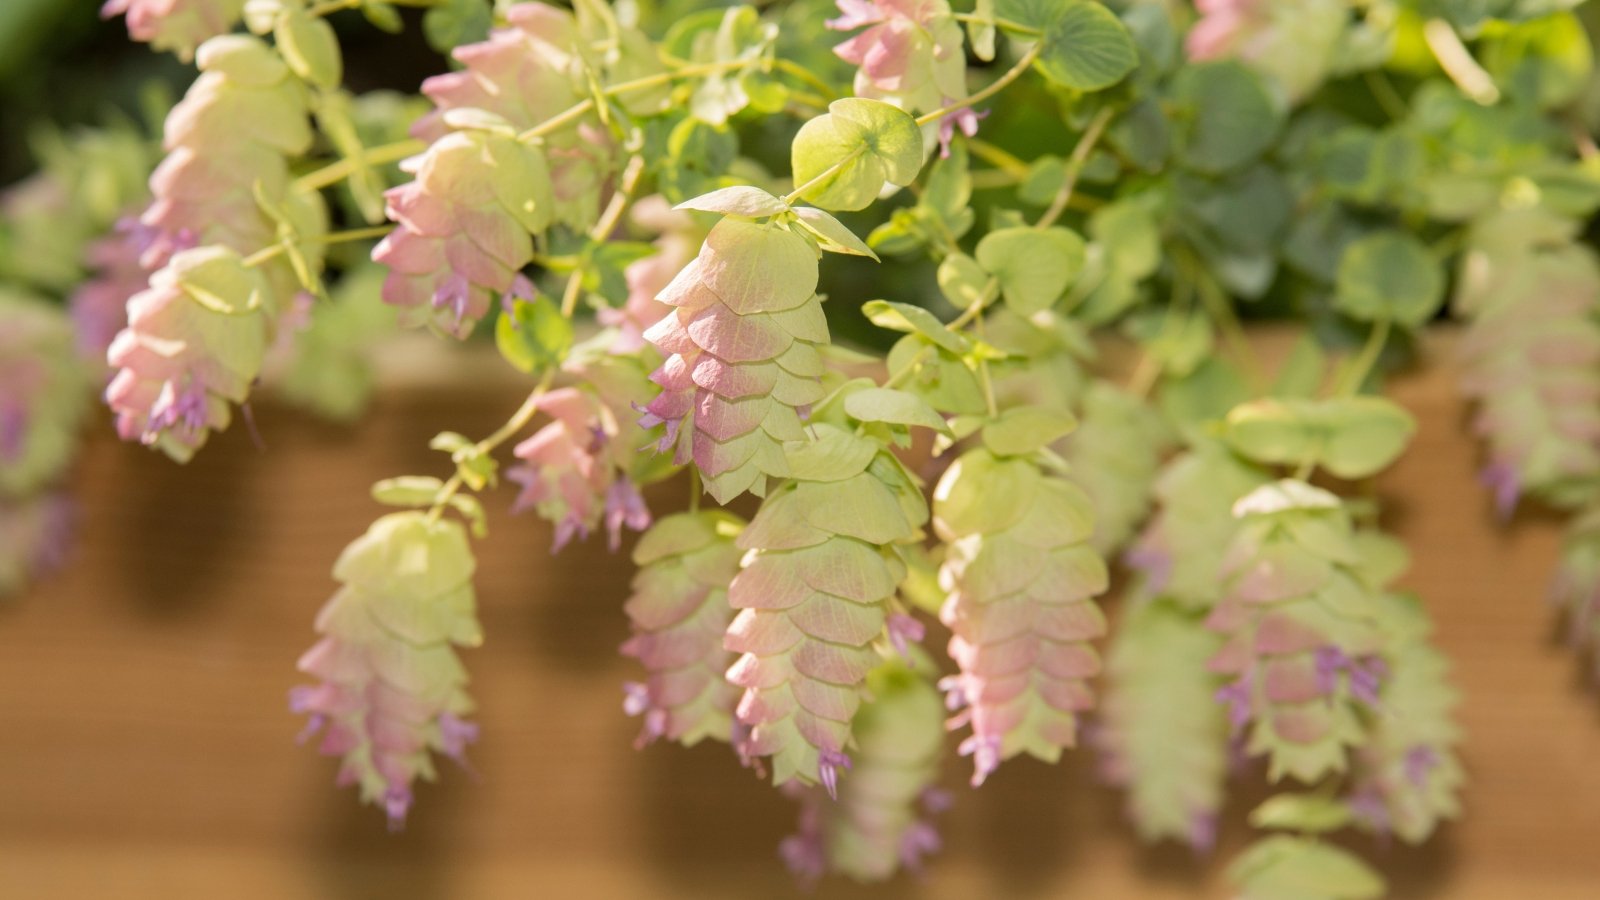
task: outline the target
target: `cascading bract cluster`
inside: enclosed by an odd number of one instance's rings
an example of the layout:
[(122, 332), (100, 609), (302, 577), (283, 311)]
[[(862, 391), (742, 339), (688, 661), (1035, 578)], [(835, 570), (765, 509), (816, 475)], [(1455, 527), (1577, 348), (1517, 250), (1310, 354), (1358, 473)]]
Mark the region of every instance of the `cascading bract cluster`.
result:
[(1064, 440), (1063, 455), (1072, 468), (1075, 482), (1090, 496), (1095, 514), (1095, 530), (1090, 543), (1103, 556), (1112, 557), (1122, 549), (1150, 509), (1152, 484), (1167, 448), (1167, 429), (1157, 413), (1140, 399), (1104, 380), (1095, 380), (1086, 390), (1079, 410), (1080, 426)]
[(181, 60), (187, 63), (194, 55), (195, 49), (208, 39), (226, 33), (241, 19), (246, 0), (107, 0), (100, 10), (103, 18), (125, 15), (129, 34), (134, 40), (149, 43), (154, 50), (171, 51)]
[(839, 769), (850, 768), (851, 723), (863, 701), (866, 675), (878, 665), (891, 601), (907, 570), (896, 546), (918, 540), (928, 510), (917, 480), (881, 445), (824, 421), (809, 426), (815, 438), (789, 446), (792, 479), (771, 492), (737, 542), (748, 553), (729, 589), (728, 600), (739, 612), (728, 628), (725, 647), (742, 655), (728, 671), (728, 680), (744, 690), (735, 713), (749, 733), (739, 749), (746, 757), (769, 757), (775, 783), (821, 784), (835, 794)]
[(625, 711), (642, 717), (641, 744), (663, 737), (690, 747), (706, 738), (733, 741), (733, 710), (740, 691), (723, 677), (734, 655), (723, 647), (723, 637), (735, 613), (728, 601), (728, 586), (738, 572), (743, 551), (734, 543), (745, 523), (721, 510), (674, 514), (658, 521), (642, 536), (631, 557), (639, 568), (633, 580), (633, 591), (625, 606), (633, 635), (622, 645), (622, 653), (638, 660), (649, 673), (645, 681), (626, 684)]
[[(913, 113), (932, 113), (967, 97), (964, 33), (945, 0), (836, 0), (842, 15), (827, 22), (829, 28), (843, 31), (867, 27), (834, 49), (839, 58), (858, 67), (854, 81), (855, 95), (884, 101)], [(945, 115), (924, 134), (937, 139), (946, 155), (956, 127), (969, 137), (977, 133), (978, 115), (969, 107)]]
[(1089, 496), (1065, 478), (1045, 473), (1032, 458), (1033, 446), (1015, 455), (980, 446), (964, 453), (950, 465), (934, 491), (934, 529), (948, 547), (939, 582), (949, 595), (940, 617), (953, 633), (949, 649), (961, 672), (946, 682), (953, 704), (967, 707), (952, 724), (970, 724), (973, 733), (962, 742), (961, 753), (974, 757), (974, 784), (980, 784), (1002, 761), (1024, 752), (1051, 763), (1078, 740), (1078, 716), (1094, 704), (1089, 680), (1100, 672), (1100, 657), (1090, 642), (1105, 633), (1105, 619), (1093, 599), (1108, 587), (1107, 567), (1092, 545), (1094, 514)]
[(357, 786), (364, 802), (381, 804), (394, 828), (402, 825), (413, 800), (413, 782), (436, 777), (431, 753), (438, 752), (464, 764), (466, 745), (476, 739), (478, 727), (464, 720), (474, 707), (466, 692), (467, 674), (453, 648), (477, 646), (482, 640), (471, 579), (476, 567), (464, 528), (457, 522), (414, 511), (386, 515), (346, 548), (334, 566), (334, 575), (343, 585), (319, 613), (315, 628), (324, 637), (301, 657), (298, 667), (319, 682), (291, 691), (291, 708), (310, 717), (306, 736), (322, 731), (319, 746), (323, 754), (340, 757), (339, 784)]
[(660, 448), (673, 448), (677, 464), (693, 461), (705, 480), (705, 490), (721, 504), (747, 491), (763, 497), (771, 480), (790, 476), (783, 442), (804, 440), (803, 418), (824, 394), (820, 380), (825, 368), (819, 348), (830, 339), (817, 288), (819, 251), (808, 237), (781, 224), (726, 217), (713, 227), (697, 255), (656, 298), (675, 309), (643, 333), (667, 359), (651, 377), (663, 391), (645, 407), (645, 426), (666, 425)]
[(834, 800), (815, 787), (802, 791), (798, 833), (785, 839), (779, 850), (792, 871), (805, 882), (813, 882), (827, 872), (840, 873), (860, 881), (883, 881), (901, 869), (919, 870), (922, 857), (940, 850), (940, 839), (931, 822), (932, 815), (942, 810), (948, 798), (936, 786), (944, 734), (944, 712), (938, 693), (924, 677), (898, 661), (888, 661), (867, 676), (871, 699), (863, 704), (852, 723), (855, 745), (852, 768)]

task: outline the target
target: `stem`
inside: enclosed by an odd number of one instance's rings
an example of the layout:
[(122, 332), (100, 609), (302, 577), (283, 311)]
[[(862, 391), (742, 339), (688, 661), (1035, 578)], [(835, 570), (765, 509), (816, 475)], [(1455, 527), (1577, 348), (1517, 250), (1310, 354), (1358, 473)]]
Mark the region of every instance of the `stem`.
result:
[[(749, 66), (751, 62), (744, 60), (727, 60), (718, 62), (693, 65), (609, 86), (600, 92), (603, 96), (612, 97), (669, 84), (675, 79), (697, 77)], [(527, 141), (555, 131), (584, 115), (594, 108), (595, 100), (591, 98), (582, 101), (542, 123), (522, 132), (517, 136), (519, 140)]]
[(339, 11), (358, 7), (362, 4), (362, 0), (324, 0), (307, 8), (307, 13), (312, 16), (322, 16)]
[[(493, 433), (476, 444), (474, 449), (481, 454), (490, 453), (529, 424), (538, 411), (540, 401), (551, 386), (557, 370), (552, 367), (542, 378), (523, 403), (503, 425)], [(428, 514), (430, 522), (437, 521), (444, 508), (459, 491), (463, 483), (459, 473), (450, 478), (440, 489)]]
[(789, 59), (778, 58), (773, 61), (773, 66), (776, 70), (792, 76), (800, 80), (818, 92), (825, 102), (830, 101), (837, 97), (837, 93), (828, 83), (805, 67)]
[(397, 161), (427, 150), (427, 144), (414, 138), (366, 149), (358, 156), (341, 159), (296, 179), (292, 186), (297, 190), (304, 191), (316, 190), (332, 185), (354, 173), (360, 166), (379, 165)]
[(1425, 41), (1442, 68), (1451, 80), (1473, 101), (1486, 106), (1495, 104), (1500, 99), (1500, 93), (1489, 73), (1477, 62), (1451, 25), (1443, 19), (1436, 18), (1427, 21), (1422, 28)]
[(847, 165), (853, 161), (865, 151), (865, 144), (858, 144), (852, 151), (806, 182), (798, 186), (783, 198), (783, 202), (787, 204), (793, 204), (805, 193), (835, 175)]
[(968, 137), (967, 145), (972, 154), (1008, 174), (1018, 178), (1024, 177), (1032, 170), (1028, 163), (1000, 147), (982, 139)]
[(1370, 375), (1380, 356), (1392, 329), (1392, 321), (1384, 317), (1376, 322), (1360, 352), (1354, 359), (1340, 386), (1339, 396), (1348, 396), (1357, 393)]
[(1369, 70), (1364, 74), (1364, 79), (1380, 106), (1392, 120), (1403, 120), (1409, 116), (1409, 108), (1405, 101), (1381, 70)]
[[(335, 232), (316, 237), (303, 239), (298, 243), (314, 245), (330, 245), (387, 236), (394, 226), (387, 225)], [(288, 245), (280, 242), (256, 252), (243, 260), (244, 267), (255, 267), (272, 259), (286, 251)]]
[[(643, 156), (632, 156), (625, 168), (618, 190), (612, 196), (606, 209), (589, 233), (592, 241), (604, 241), (616, 228), (631, 201), (632, 195), (644, 170)], [(580, 265), (569, 277), (561, 305), (561, 315), (569, 320), (573, 316), (580, 295), (583, 269)]]
[(947, 115), (983, 101), (997, 93), (1021, 75), (1038, 57), (1042, 50), (1042, 44), (1035, 43), (1018, 61), (1013, 67), (980, 91), (952, 104), (917, 117), (916, 123), (920, 126), (935, 122)]
[(1095, 145), (1103, 134), (1115, 114), (1111, 107), (1106, 107), (1096, 114), (1083, 133), (1074, 148), (1066, 168), (1063, 183), (1050, 205), (1035, 225), (1036, 229), (1042, 230), (1053, 225), (1068, 207), (1085, 164)]
[(1038, 29), (1028, 27), (1006, 19), (996, 18), (985, 19), (969, 13), (955, 13), (952, 17), (957, 21), (965, 23), (991, 24), (1008, 31), (1031, 37), (1041, 37), (1043, 32)]

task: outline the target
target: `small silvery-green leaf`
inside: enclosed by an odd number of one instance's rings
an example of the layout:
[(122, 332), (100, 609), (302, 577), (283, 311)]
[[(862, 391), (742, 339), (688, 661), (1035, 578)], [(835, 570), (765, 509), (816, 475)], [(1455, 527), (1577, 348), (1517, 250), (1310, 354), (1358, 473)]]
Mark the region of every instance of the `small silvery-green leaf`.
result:
[(1251, 826), (1260, 829), (1289, 830), (1312, 833), (1320, 833), (1338, 830), (1351, 822), (1353, 815), (1348, 804), (1340, 798), (1313, 794), (1279, 794), (1266, 800), (1251, 813), (1249, 819)]
[(449, 499), (449, 505), (468, 520), (471, 532), (473, 536), (481, 539), (487, 536), (488, 532), (486, 513), (482, 504), (476, 497), (466, 494), (456, 493)]
[(968, 43), (974, 54), (981, 60), (988, 62), (994, 60), (996, 48), (995, 0), (976, 0), (972, 17), (967, 21)]
[(832, 252), (863, 256), (878, 260), (878, 256), (858, 237), (834, 217), (822, 210), (811, 207), (802, 207), (793, 209), (799, 225), (817, 239), (822, 249)]
[(880, 422), (895, 425), (927, 427), (939, 432), (946, 432), (948, 427), (944, 419), (926, 401), (906, 391), (884, 388), (866, 388), (849, 394), (844, 401), (845, 413), (861, 422)]
[(1025, 316), (1050, 307), (1058, 300), (1083, 267), (1085, 252), (1082, 239), (1065, 228), (1053, 227), (1041, 231), (1029, 228), (1009, 228), (990, 232), (978, 244), (976, 250), (977, 263), (998, 278), (1005, 302), (1013, 311)]
[(404, 23), (399, 13), (394, 6), (383, 0), (364, 0), (360, 9), (367, 21), (380, 30), (392, 34), (400, 33), (404, 28)]
[(1047, 447), (1073, 431), (1077, 425), (1076, 419), (1068, 412), (1036, 406), (1026, 406), (1008, 410), (999, 417), (983, 426), (982, 437), (985, 446), (997, 456), (1025, 456)]
[(971, 307), (988, 289), (989, 275), (979, 263), (971, 257), (961, 253), (955, 253), (946, 257), (936, 271), (937, 282), (946, 299), (955, 306), (965, 309)]
[(1416, 428), (1415, 420), (1407, 411), (1391, 401), (1380, 397), (1359, 396), (1327, 400), (1322, 405), (1323, 426), (1327, 432), (1320, 454), (1320, 462), (1332, 475), (1347, 479), (1367, 477), (1387, 467), (1403, 452)]
[(949, 352), (959, 354), (967, 352), (972, 347), (966, 338), (952, 331), (928, 310), (910, 304), (881, 300), (874, 300), (862, 305), (863, 315), (875, 325), (891, 330), (922, 335)]
[(1238, 887), (1241, 900), (1372, 900), (1381, 896), (1385, 889), (1384, 881), (1370, 866), (1347, 851), (1315, 840), (1275, 835), (1259, 841), (1244, 851), (1229, 868), (1229, 877)]
[(443, 483), (440, 479), (429, 476), (401, 476), (376, 482), (373, 486), (371, 493), (374, 500), (385, 505), (404, 507), (418, 507), (431, 506), (443, 488)]
[(1266, 464), (1297, 464), (1315, 460), (1321, 437), (1314, 425), (1307, 420), (1304, 403), (1269, 398), (1239, 405), (1228, 413), (1225, 420), (1224, 440), (1237, 452), (1256, 462)]
[(1048, 78), (1061, 86), (1080, 91), (1096, 91), (1115, 85), (1136, 68), (1139, 60), (1137, 48), (1125, 25), (1103, 4), (1089, 0), (1065, 0), (1062, 11), (1044, 28), (1042, 49), (1036, 67)]
[(1340, 261), (1336, 281), (1335, 308), (1354, 318), (1370, 321), (1387, 319), (1408, 327), (1417, 327), (1427, 322), (1438, 310), (1444, 299), (1445, 279), (1441, 265), (1421, 242), (1407, 232), (1385, 230), (1364, 237), (1349, 245)]
[(327, 89), (336, 88), (342, 81), (342, 59), (338, 42), (331, 26), (323, 18), (311, 16), (305, 9), (291, 9), (283, 12), (279, 17), (274, 30), (274, 37), (279, 52), (296, 75), (315, 86)]
[(560, 365), (573, 344), (574, 336), (571, 322), (561, 315), (559, 308), (547, 297), (541, 296), (531, 302), (518, 299), (510, 313), (502, 313), (496, 324), (496, 343), (501, 353), (512, 366), (526, 373), (533, 374)]
[(882, 101), (848, 97), (831, 103), (828, 112), (804, 123), (791, 147), (792, 171), (796, 184), (804, 189), (801, 197), (824, 209), (852, 210), (865, 208), (880, 194), (886, 182), (902, 187), (915, 180), (923, 161), (922, 136), (916, 122), (907, 112)]
[(1181, 68), (1173, 79), (1172, 96), (1183, 113), (1180, 120), (1182, 159), (1192, 169), (1212, 174), (1234, 170), (1255, 159), (1274, 143), (1285, 115), (1258, 74), (1234, 60), (1192, 64)]
[(739, 185), (724, 188), (686, 200), (676, 205), (676, 209), (688, 209), (751, 218), (760, 218), (777, 215), (789, 211), (789, 206), (783, 200), (757, 187), (745, 185)]

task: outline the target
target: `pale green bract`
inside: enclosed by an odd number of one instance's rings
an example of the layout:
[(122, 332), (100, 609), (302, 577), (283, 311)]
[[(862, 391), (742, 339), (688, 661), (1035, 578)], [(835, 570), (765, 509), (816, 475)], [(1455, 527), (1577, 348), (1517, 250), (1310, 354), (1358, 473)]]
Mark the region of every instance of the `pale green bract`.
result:
[(908, 186), (922, 168), (923, 146), (920, 130), (910, 115), (887, 103), (870, 99), (850, 98), (832, 102), (827, 113), (807, 121), (793, 141), (791, 156), (793, 176), (802, 198), (824, 209), (849, 210), (863, 209), (875, 200), (886, 185)]

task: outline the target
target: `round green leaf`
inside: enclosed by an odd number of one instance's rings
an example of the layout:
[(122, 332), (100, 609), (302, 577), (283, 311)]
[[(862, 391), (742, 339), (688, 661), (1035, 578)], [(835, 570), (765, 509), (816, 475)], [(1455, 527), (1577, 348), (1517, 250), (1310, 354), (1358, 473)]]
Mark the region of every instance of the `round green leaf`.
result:
[(278, 50), (295, 74), (304, 80), (318, 87), (329, 89), (337, 87), (342, 81), (342, 60), (339, 44), (332, 28), (324, 19), (312, 16), (303, 9), (284, 10), (277, 23), (274, 35)]
[(1179, 119), (1183, 160), (1189, 167), (1205, 173), (1216, 174), (1236, 169), (1258, 157), (1274, 143), (1285, 116), (1259, 75), (1233, 60), (1200, 63), (1183, 67), (1173, 79), (1172, 95), (1181, 112)]
[(1008, 409), (1001, 417), (986, 424), (982, 430), (982, 439), (986, 447), (997, 456), (1021, 456), (1031, 454), (1054, 443), (1077, 428), (1077, 420), (1068, 412), (1035, 406)]
[(1234, 450), (1252, 461), (1265, 464), (1297, 464), (1315, 458), (1321, 437), (1306, 415), (1305, 404), (1301, 402), (1264, 399), (1236, 406), (1225, 418), (1224, 439)]
[(748, 218), (761, 218), (780, 214), (789, 210), (789, 206), (779, 198), (759, 188), (746, 185), (737, 185), (724, 188), (686, 200), (676, 205), (675, 209), (689, 209)]
[(1444, 299), (1445, 277), (1440, 264), (1419, 240), (1407, 233), (1395, 230), (1385, 230), (1367, 236), (1352, 243), (1341, 258), (1336, 280), (1335, 307), (1353, 318), (1371, 321), (1387, 319), (1409, 327), (1416, 327), (1425, 323), (1436, 313)]
[(1402, 453), (1416, 429), (1414, 418), (1394, 402), (1380, 397), (1360, 396), (1324, 401), (1321, 413), (1326, 434), (1320, 456), (1320, 464), (1336, 477), (1351, 479), (1367, 477), (1387, 467)]
[(923, 161), (922, 135), (915, 121), (907, 112), (882, 101), (848, 97), (831, 103), (828, 112), (806, 122), (794, 139), (790, 154), (795, 183), (805, 189), (800, 196), (820, 208), (842, 210), (863, 209), (876, 199), (886, 182), (900, 186), (909, 185), (919, 172)]
[(1138, 51), (1131, 35), (1122, 22), (1101, 3), (1088, 0), (1066, 0), (1060, 13), (1043, 29), (1042, 48), (1036, 66), (1042, 74), (1059, 85), (1079, 91), (1095, 91), (1115, 85), (1138, 66)]
[(881, 422), (895, 425), (920, 426), (943, 432), (949, 430), (945, 420), (925, 400), (905, 391), (883, 388), (868, 388), (848, 394), (844, 402), (845, 413), (861, 422)]
[(1064, 228), (1055, 227), (1041, 231), (1026, 227), (1013, 227), (990, 232), (976, 246), (977, 263), (999, 280), (1005, 303), (1020, 315), (1029, 315), (1054, 305), (1083, 267), (1085, 256), (1084, 243), (1078, 235)]

